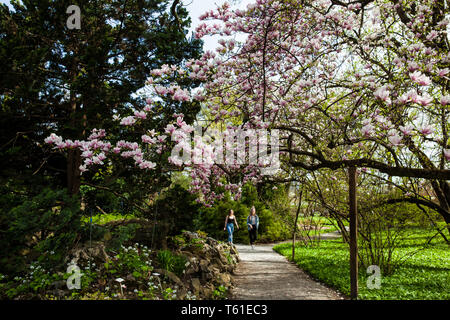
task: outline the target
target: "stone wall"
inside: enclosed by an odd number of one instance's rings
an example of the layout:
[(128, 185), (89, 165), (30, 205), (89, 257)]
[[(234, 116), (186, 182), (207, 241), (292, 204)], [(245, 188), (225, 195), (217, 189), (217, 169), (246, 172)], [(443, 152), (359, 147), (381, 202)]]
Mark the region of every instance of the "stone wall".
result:
[(178, 244), (177, 251), (188, 259), (188, 265), (186, 269), (185, 279), (185, 286), (190, 288), (197, 296), (203, 299), (211, 299), (214, 289), (220, 286), (224, 286), (229, 290), (232, 286), (232, 279), (231, 275), (239, 262), (239, 255), (234, 245), (229, 245), (218, 241), (210, 237), (203, 237), (197, 233), (185, 231), (181, 237), (185, 240), (184, 244)]

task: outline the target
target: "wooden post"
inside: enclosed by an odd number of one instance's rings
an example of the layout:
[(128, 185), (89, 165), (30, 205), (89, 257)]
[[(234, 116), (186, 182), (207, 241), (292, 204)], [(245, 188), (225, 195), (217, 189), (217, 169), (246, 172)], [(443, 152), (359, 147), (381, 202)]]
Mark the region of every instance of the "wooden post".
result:
[(298, 219), (301, 209), (302, 198), (303, 190), (303, 185), (302, 188), (300, 191), (299, 198), (299, 202), (296, 214), (293, 231), (293, 235), (292, 252), (292, 261), (295, 262), (295, 253), (296, 235)]
[(349, 196), (350, 218), (350, 271), (351, 293), (351, 299), (357, 299), (358, 293), (358, 258), (357, 235), (357, 209), (356, 186), (356, 182), (357, 178), (356, 167), (350, 167), (348, 171), (349, 173)]

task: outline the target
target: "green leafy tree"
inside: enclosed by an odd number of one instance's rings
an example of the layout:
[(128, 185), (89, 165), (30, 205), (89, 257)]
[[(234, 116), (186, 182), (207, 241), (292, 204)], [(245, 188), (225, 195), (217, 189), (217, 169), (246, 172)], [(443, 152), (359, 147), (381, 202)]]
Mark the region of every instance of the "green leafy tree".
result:
[[(190, 22), (187, 12), (178, 1), (158, 0), (119, 0), (77, 1), (81, 14), (81, 28), (70, 30), (66, 24), (70, 15), (66, 12), (72, 1), (36, 0), (13, 1), (13, 11), (5, 5), (0, 5), (0, 95), (0, 176), (6, 189), (36, 195), (43, 185), (65, 186), (72, 195), (78, 193), (82, 181), (79, 168), (81, 162), (79, 150), (71, 150), (64, 154), (51, 150), (42, 142), (52, 131), (71, 139), (86, 139), (93, 128), (105, 128), (112, 137), (122, 129), (112, 120), (115, 114), (126, 114), (143, 107), (146, 103), (133, 93), (144, 86), (149, 71), (164, 64), (181, 64), (187, 59), (199, 57), (202, 42), (188, 37), (187, 32)], [(155, 177), (150, 175), (145, 178), (136, 172), (130, 172), (122, 168), (112, 168), (93, 177), (88, 175), (84, 179), (112, 186), (113, 190), (122, 193), (125, 189), (129, 194), (143, 190), (150, 191), (162, 184), (154, 183)], [(158, 105), (162, 112), (162, 116), (149, 122), (149, 126), (158, 129), (171, 119), (174, 112), (182, 112), (187, 122), (192, 121), (199, 108), (198, 104), (186, 103), (162, 102)], [(197, 84), (185, 79), (182, 85), (186, 88)], [(165, 174), (156, 172), (161, 183)]]

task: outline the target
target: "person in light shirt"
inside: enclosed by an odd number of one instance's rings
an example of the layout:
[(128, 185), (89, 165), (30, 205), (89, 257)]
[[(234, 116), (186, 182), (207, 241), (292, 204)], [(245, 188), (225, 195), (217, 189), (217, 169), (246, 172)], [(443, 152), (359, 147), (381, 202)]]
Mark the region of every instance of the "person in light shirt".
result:
[(250, 215), (247, 218), (247, 223), (249, 234), (251, 248), (254, 249), (254, 244), (257, 238), (257, 231), (259, 227), (259, 218), (256, 214), (256, 211), (254, 206), (252, 206), (250, 211)]

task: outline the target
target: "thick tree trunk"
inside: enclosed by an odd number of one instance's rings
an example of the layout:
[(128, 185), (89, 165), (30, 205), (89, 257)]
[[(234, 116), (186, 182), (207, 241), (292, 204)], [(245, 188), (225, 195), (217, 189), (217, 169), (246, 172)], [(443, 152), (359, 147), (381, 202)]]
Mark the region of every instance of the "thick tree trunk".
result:
[[(81, 151), (77, 147), (77, 149), (68, 151), (67, 162), (67, 185), (68, 193), (72, 195), (78, 194), (80, 189), (81, 181), (81, 173), (79, 168), (82, 163), (81, 155)], [(70, 96), (70, 100), (71, 122), (72, 130), (76, 130), (77, 124), (75, 116), (77, 112), (77, 99), (74, 91), (71, 89)], [(75, 82), (76, 75), (77, 65), (75, 64), (73, 68), (72, 74), (72, 78)]]
[(439, 205), (443, 210), (439, 211), (444, 220), (447, 224), (447, 229), (450, 236), (450, 188), (449, 184), (445, 181), (440, 181), (438, 182), (440, 183), (432, 182), (432, 186), (438, 200), (439, 204)]

